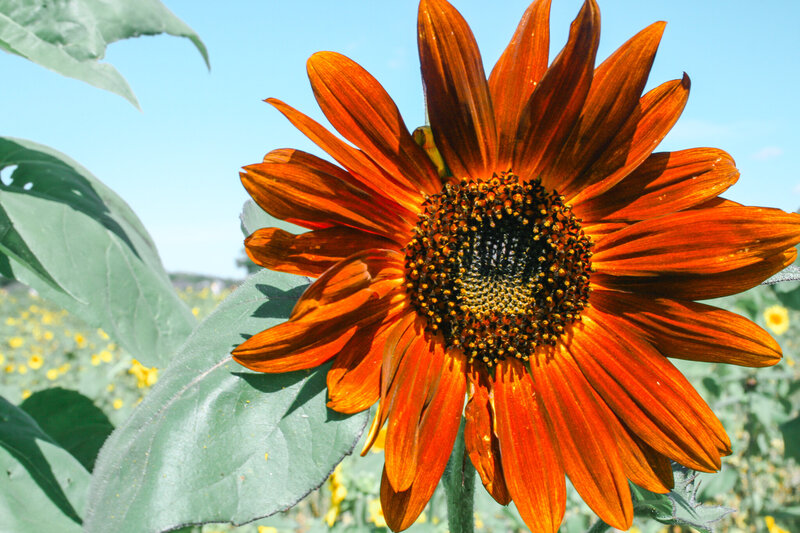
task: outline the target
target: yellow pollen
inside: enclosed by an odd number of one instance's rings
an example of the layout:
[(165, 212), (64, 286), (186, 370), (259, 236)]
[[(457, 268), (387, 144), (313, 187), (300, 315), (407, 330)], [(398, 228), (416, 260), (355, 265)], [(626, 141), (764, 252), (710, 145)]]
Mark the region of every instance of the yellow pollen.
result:
[[(448, 346), (466, 346), (468, 357), (491, 366), (509, 355), (524, 360), (540, 345), (554, 345), (570, 324), (580, 319), (580, 312), (588, 302), (591, 247), (593, 242), (581, 231), (580, 222), (563, 203), (565, 197), (544, 189), (538, 180), (523, 181), (510, 172), (492, 176), (490, 180), (462, 179), (459, 184), (446, 183), (440, 194), (427, 197), (421, 208), (420, 220), (406, 246), (406, 287), (413, 305), (427, 320), (429, 331), (441, 331)], [(516, 210), (512, 206), (524, 204), (536, 209)]]

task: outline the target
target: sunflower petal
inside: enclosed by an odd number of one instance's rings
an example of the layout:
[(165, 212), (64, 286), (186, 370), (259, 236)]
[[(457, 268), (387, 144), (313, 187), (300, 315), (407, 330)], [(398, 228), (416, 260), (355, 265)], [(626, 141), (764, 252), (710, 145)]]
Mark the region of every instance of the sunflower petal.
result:
[(626, 465), (626, 474), (631, 481), (641, 487), (654, 493), (665, 494), (674, 488), (674, 479), (670, 459), (657, 452), (634, 434), (627, 428), (623, 427), (623, 432), (618, 438), (619, 445), (625, 447), (630, 452), (621, 454)]
[(556, 533), (561, 523), (565, 509), (566, 495), (564, 471), (557, 455), (531, 378), (524, 366), (517, 359), (507, 359), (497, 365), (492, 386), (495, 402), (495, 413), (496, 429), (500, 445), (502, 466), (508, 489), (524, 521), (531, 530)]
[(456, 178), (469, 177), (487, 179), (497, 170), (496, 165), (498, 147), (493, 108), (479, 50), (469, 26), (457, 10), (445, 0), (422, 0), (419, 7), (418, 26), (418, 44), (429, 118), (436, 145)]
[(526, 10), (510, 42), (491, 72), (489, 79), (489, 88), (496, 117), (499, 152), (498, 168), (503, 169), (510, 168), (513, 149), (515, 143), (520, 114), (529, 100), (531, 95), (547, 69), (549, 58), (549, 17), (551, 0), (535, 0)]
[(706, 304), (665, 299), (655, 299), (638, 295), (597, 290), (592, 295), (593, 304), (608, 313), (615, 309), (623, 310), (620, 318), (625, 321), (660, 352), (665, 356), (699, 361), (734, 364), (755, 367), (775, 365), (781, 359), (781, 349), (777, 342), (763, 329), (744, 317)]
[[(290, 315), (290, 320), (295, 320), (313, 311), (319, 313), (321, 309), (331, 309), (330, 304), (338, 304), (339, 300), (368, 287), (380, 298), (384, 298), (388, 293), (396, 290), (401, 285), (404, 278), (403, 269), (403, 255), (397, 251), (382, 249), (369, 249), (361, 251), (334, 265), (309, 286), (297, 302)], [(394, 287), (385, 285), (381, 281), (391, 281)]]
[(355, 326), (383, 320), (393, 306), (405, 300), (405, 294), (402, 290), (402, 271), (396, 271), (399, 253), (386, 250), (366, 250), (338, 263), (327, 271), (305, 291), (296, 304), (288, 321), (252, 336), (236, 348), (233, 352), (234, 359), (249, 368), (263, 372), (282, 372), (302, 368), (310, 368), (336, 355), (349, 339), (344, 338), (345, 331), (351, 336)]
[(672, 273), (651, 275), (646, 277), (606, 275), (602, 272), (592, 273), (592, 286), (668, 298), (687, 300), (703, 300), (726, 296), (742, 292), (755, 286), (793, 263), (798, 255), (794, 247), (763, 259), (759, 262), (718, 274), (713, 275), (703, 274), (678, 274)]
[(414, 223), (416, 210), (423, 198), (419, 191), (400, 186), (376, 163), (361, 151), (345, 143), (311, 118), (278, 99), (270, 98), (265, 101), (274, 107), (287, 117), (292, 124), (349, 171), (347, 177), (348, 183), (361, 189), (370, 191), (376, 203), (384, 208), (397, 213), (403, 218)]
[(420, 442), (420, 421), (425, 406), (437, 386), (439, 371), (443, 362), (443, 351), (434, 340), (424, 333), (424, 322), (419, 319), (404, 331), (397, 345), (399, 351), (392, 354), (392, 358), (398, 358), (397, 370), (388, 393), (390, 409), (385, 444), (386, 473), (393, 489), (398, 492), (406, 491), (415, 480), (418, 467), (417, 458)]
[[(233, 352), (233, 359), (251, 370), (267, 373), (282, 373), (313, 368), (322, 364), (336, 356), (352, 337), (357, 327), (343, 328), (321, 332), (290, 321), (252, 336), (237, 347)], [(273, 345), (280, 342), (286, 343), (276, 356)], [(317, 340), (309, 341), (308, 334), (313, 332)]]
[(581, 204), (576, 210), (583, 219), (594, 221), (640, 221), (699, 206), (716, 197), (737, 181), (739, 174), (731, 157), (724, 151), (711, 148), (697, 148), (688, 150), (652, 154), (639, 167), (608, 191)]
[(400, 531), (412, 525), (428, 502), (436, 487), (448, 461), (459, 428), (466, 389), (465, 370), (465, 362), (463, 354), (457, 350), (451, 350), (445, 353), (441, 342), (435, 342), (434, 358), (443, 358), (443, 364), (436, 365), (440, 372), (438, 383), (428, 401), (419, 424), (419, 441), (427, 444), (420, 447), (415, 478), (409, 488), (404, 491), (396, 491), (389, 480), (385, 467), (381, 484), (381, 502), (387, 524), (393, 531)]
[(399, 217), (398, 211), (376, 209), (376, 204), (372, 195), (347, 183), (348, 175), (344, 170), (315, 156), (296, 150), (283, 149), (270, 152), (264, 162), (247, 166), (241, 174), (242, 183), (250, 195), (264, 210), (280, 219), (287, 220), (310, 229), (318, 229), (339, 225), (353, 227), (390, 238), (399, 234), (405, 234), (412, 226)]
[(648, 158), (653, 151), (674, 125), (684, 108), (688, 98), (690, 83), (688, 76), (684, 74), (682, 79), (664, 83), (645, 94), (637, 107), (592, 165), (584, 172), (580, 179), (573, 182), (574, 186), (562, 192), (571, 204), (576, 206), (608, 190), (628, 175)]
[(594, 0), (586, 0), (580, 12), (571, 25), (568, 42), (547, 70), (521, 113), (515, 143), (512, 168), (519, 175), (529, 177), (541, 176), (547, 188), (557, 188), (557, 178), (547, 173), (563, 147), (579, 117), (591, 85), (596, 54), (599, 41), (600, 21), (599, 8)]
[(609, 427), (609, 418), (567, 350), (563, 348), (546, 361), (544, 354), (535, 360), (531, 358), (531, 371), (553, 439), (558, 441), (557, 452), (573, 485), (586, 503), (603, 521), (617, 529), (626, 530), (630, 527), (633, 517), (631, 494), (613, 435)]
[(388, 337), (405, 307), (401, 305), (388, 312), (383, 321), (360, 327), (349, 341), (341, 350), (327, 374), (327, 384), (329, 400), (327, 406), (340, 413), (358, 413), (368, 408), (380, 399), (380, 380), (384, 349)]
[(311, 56), (307, 64), (309, 78), (318, 103), (332, 125), (346, 138), (362, 150), (403, 188), (434, 194), (440, 192), (441, 184), (436, 170), (424, 151), (414, 142), (395, 104), (378, 81), (359, 65), (343, 55), (333, 52), (320, 52)]
[(486, 489), (495, 500), (502, 505), (507, 505), (511, 499), (504, 477), (500, 457), (499, 441), (494, 430), (494, 409), (490, 395), (490, 376), (483, 365), (470, 365), (468, 370), (469, 392), (469, 398), (465, 408), (465, 417), (466, 421), (464, 433), (465, 446), (471, 461), (479, 474)]
[(607, 236), (596, 244), (592, 262), (598, 271), (617, 276), (644, 276), (673, 273), (690, 274), (717, 274), (760, 263), (766, 258), (795, 245), (800, 239), (800, 215), (775, 209), (751, 207), (730, 207), (685, 211), (654, 219), (639, 222)]
[(690, 468), (703, 471), (717, 471), (720, 467), (720, 456), (730, 453), (730, 443), (719, 421), (689, 383), (667, 359), (656, 352), (646, 341), (630, 330), (613, 314), (603, 313), (591, 306), (586, 311), (580, 324), (574, 325), (570, 349), (582, 373), (616, 415), (637, 435), (658, 452)]
[(558, 158), (545, 170), (560, 183), (555, 188), (563, 194), (571, 195), (572, 191), (582, 186), (583, 173), (604, 150), (636, 108), (645, 85), (665, 26), (665, 22), (657, 22), (642, 30), (619, 48), (594, 71), (591, 85), (578, 121), (565, 142)]
[(297, 235), (290, 233), (278, 228), (261, 228), (245, 239), (245, 247), (248, 255), (256, 264), (272, 270), (313, 277), (318, 277), (330, 267), (349, 256), (365, 249), (376, 248), (396, 248), (397, 244), (385, 238), (350, 227), (338, 226), (317, 230)]

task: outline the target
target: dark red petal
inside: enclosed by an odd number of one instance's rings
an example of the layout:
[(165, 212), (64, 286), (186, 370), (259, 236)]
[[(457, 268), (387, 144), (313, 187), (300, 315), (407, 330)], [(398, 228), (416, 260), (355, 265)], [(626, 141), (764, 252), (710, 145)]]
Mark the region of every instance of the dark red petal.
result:
[(633, 511), (630, 491), (613, 433), (610, 428), (611, 421), (608, 410), (596, 397), (594, 392), (578, 369), (566, 346), (562, 345), (550, 358), (543, 353), (532, 356), (530, 363), (535, 387), (540, 394), (540, 399), (554, 442), (558, 443), (556, 450), (573, 485), (582, 498), (596, 514), (608, 524), (617, 529), (627, 530), (632, 523)]
[(353, 334), (355, 326), (380, 321), (397, 305), (402, 304), (406, 298), (402, 285), (402, 270), (397, 271), (399, 253), (387, 250), (368, 250), (359, 253), (337, 264), (326, 272), (306, 290), (296, 304), (288, 321), (254, 335), (245, 341), (233, 351), (234, 360), (254, 370), (275, 373), (313, 367), (336, 355)]
[(581, 371), (592, 386), (620, 419), (638, 436), (660, 453), (694, 470), (713, 471), (720, 469), (720, 456), (730, 453), (730, 443), (719, 421), (688, 382), (673, 365), (613, 314), (600, 312), (597, 308), (591, 307), (586, 310), (581, 323), (573, 325), (573, 333), (569, 347)]
[(695, 207), (715, 198), (736, 182), (739, 174), (732, 159), (726, 152), (711, 148), (698, 148), (674, 152), (653, 153), (632, 173), (606, 192), (576, 206), (576, 215), (593, 222), (607, 221), (640, 221)]
[(492, 497), (502, 505), (507, 505), (511, 499), (504, 477), (500, 456), (499, 442), (494, 429), (494, 407), (491, 395), (491, 379), (484, 365), (479, 364), (468, 366), (469, 396), (465, 409), (465, 417), (466, 421), (464, 433), (465, 446), (471, 461), (481, 478), (483, 485)]
[(512, 167), (517, 174), (525, 178), (541, 176), (546, 187), (559, 189), (560, 176), (553, 176), (548, 173), (579, 117), (591, 85), (600, 31), (600, 16), (599, 9), (594, 0), (586, 0), (583, 7), (571, 26), (568, 42), (545, 73), (520, 115)]
[(497, 139), (493, 109), (482, 61), (476, 41), (467, 23), (456, 9), (445, 0), (422, 0), (419, 7), (418, 28), (418, 43), (428, 114), (436, 145), (456, 178), (469, 177), (486, 179), (496, 171), (497, 151)]
[(401, 217), (414, 224), (417, 210), (424, 197), (419, 191), (400, 186), (376, 163), (364, 153), (342, 141), (314, 120), (278, 99), (270, 98), (265, 101), (272, 105), (288, 118), (290, 122), (332, 157), (348, 171), (348, 183), (371, 193), (381, 208), (400, 213)]
[(465, 362), (463, 354), (457, 350), (450, 350), (445, 354), (443, 344), (437, 340), (433, 354), (434, 359), (443, 359), (443, 363), (435, 364), (440, 370), (438, 384), (428, 399), (419, 425), (418, 436), (420, 444), (415, 478), (407, 491), (397, 492), (389, 481), (386, 467), (384, 470), (381, 485), (381, 502), (387, 525), (394, 531), (400, 531), (412, 525), (428, 502), (436, 487), (448, 461), (459, 428), (466, 389), (465, 370)]
[(489, 78), (489, 88), (496, 118), (499, 149), (498, 169), (510, 169), (513, 150), (516, 141), (517, 129), (520, 115), (542, 77), (547, 69), (549, 58), (549, 17), (551, 0), (535, 0), (526, 10), (511, 40), (493, 69)]
[(674, 488), (673, 474), (670, 460), (654, 450), (620, 422), (620, 431), (617, 435), (617, 441), (621, 451), (620, 455), (625, 464), (626, 474), (633, 483), (654, 493), (665, 494)]
[[(290, 319), (294, 320), (312, 311), (318, 313), (334, 308), (329, 304), (336, 304), (341, 299), (369, 287), (379, 298), (383, 298), (390, 292), (395, 291), (404, 279), (403, 255), (397, 251), (382, 249), (373, 249), (359, 252), (338, 263), (329, 269), (306, 290), (297, 302), (290, 315)], [(388, 286), (382, 283), (386, 281), (392, 282)]]
[[(268, 373), (282, 373), (308, 369), (318, 366), (335, 357), (356, 331), (354, 326), (347, 328), (347, 324), (342, 324), (337, 328), (316, 328), (291, 322), (285, 323), (252, 336), (236, 348), (233, 353), (234, 360), (251, 370)], [(308, 338), (311, 333), (315, 336), (313, 342)], [(280, 350), (274, 348), (274, 344), (280, 344)]]
[(620, 318), (628, 323), (629, 327), (635, 330), (665, 356), (701, 361), (734, 364), (756, 367), (775, 365), (781, 359), (781, 349), (777, 342), (763, 329), (746, 318), (712, 306), (688, 301), (661, 299), (631, 294), (597, 290), (592, 293), (592, 304), (608, 313), (618, 309), (622, 311)]
[(311, 229), (319, 229), (339, 225), (352, 227), (402, 242), (413, 225), (402, 218), (402, 209), (376, 209), (376, 197), (347, 183), (349, 177), (348, 173), (336, 166), (310, 154), (295, 150), (284, 149), (270, 152), (263, 163), (246, 166), (241, 174), (242, 183), (252, 197), (264, 210), (280, 219), (287, 220)]
[(535, 531), (555, 533), (559, 529), (565, 510), (566, 495), (564, 471), (557, 455), (531, 377), (523, 365), (517, 359), (506, 359), (497, 365), (492, 386), (495, 402), (496, 430), (500, 445), (502, 466), (507, 486), (519, 512), (528, 527)]
[(318, 52), (307, 61), (308, 73), (314, 93), (321, 108), (332, 125), (347, 139), (361, 149), (389, 175), (401, 187), (430, 194), (440, 193), (441, 185), (436, 169), (424, 152), (413, 140), (395, 104), (377, 80), (359, 65), (343, 55), (333, 52)]
[(608, 190), (628, 175), (647, 159), (673, 126), (684, 109), (688, 97), (690, 85), (688, 76), (684, 75), (681, 80), (674, 80), (663, 84), (646, 93), (640, 100), (639, 104), (594, 162), (584, 173), (567, 188), (559, 192), (567, 197), (568, 202), (576, 206)]
[(569, 191), (582, 185), (583, 173), (602, 153), (636, 108), (645, 85), (665, 26), (664, 22), (657, 22), (644, 29), (620, 47), (595, 70), (589, 91), (578, 121), (565, 142), (558, 158), (546, 171), (551, 177), (550, 182), (561, 182), (555, 188), (560, 192)]
[(385, 445), (386, 474), (394, 491), (399, 492), (406, 491), (415, 480), (418, 468), (417, 457), (420, 446), (428, 445), (419, 441), (420, 422), (424, 408), (438, 385), (439, 376), (444, 357), (442, 348), (436, 349), (436, 342), (425, 333), (423, 319), (417, 319), (403, 333), (391, 358), (398, 360), (397, 369), (388, 392), (387, 398), (390, 406)]
[(397, 244), (388, 239), (350, 227), (337, 226), (295, 235), (278, 228), (261, 228), (245, 239), (245, 246), (248, 256), (257, 264), (267, 269), (313, 277), (318, 277), (330, 267), (349, 256), (362, 250), (373, 248), (397, 248)]
[(340, 351), (327, 375), (328, 407), (340, 413), (356, 413), (371, 407), (380, 397), (380, 377), (385, 345), (389, 334), (397, 323), (400, 315), (407, 308), (402, 304), (390, 310), (382, 321), (359, 327), (351, 339)]
[(672, 273), (652, 275), (647, 277), (606, 275), (602, 272), (593, 273), (591, 280), (593, 286), (661, 297), (685, 300), (701, 300), (721, 297), (739, 293), (749, 289), (794, 263), (798, 253), (794, 247), (763, 259), (759, 262), (719, 274), (678, 274)]
[(775, 209), (751, 207), (730, 207), (685, 211), (637, 223), (609, 235), (597, 242), (592, 262), (597, 271), (616, 276), (648, 276), (662, 274), (718, 274), (760, 263), (765, 259), (800, 242), (800, 215)]

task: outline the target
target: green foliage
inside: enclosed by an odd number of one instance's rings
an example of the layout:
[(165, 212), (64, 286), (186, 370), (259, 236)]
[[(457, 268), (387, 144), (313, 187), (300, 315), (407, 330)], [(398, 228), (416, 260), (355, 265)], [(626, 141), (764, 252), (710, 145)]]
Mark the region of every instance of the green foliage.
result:
[[(302, 278), (259, 270), (198, 326), (193, 316), (205, 316), (217, 302), (208, 287), (195, 291), (186, 277), (177, 282), (189, 287), (176, 294), (146, 230), (125, 202), (77, 163), (49, 148), (27, 141), (0, 137), (0, 274), (23, 282), (38, 292), (18, 297), (0, 288), (3, 310), (0, 394), (25, 400), (18, 408), (0, 395), (0, 529), (23, 533), (45, 531), (73, 532), (205, 531), (204, 522), (239, 524), (251, 521), (283, 530), (372, 532), (385, 530), (377, 509), (382, 453), (345, 459), (362, 433), (368, 413), (346, 416), (326, 408), (325, 366), (307, 371), (272, 375), (253, 373), (233, 362), (229, 352), (246, 337), (284, 321), (304, 287)], [(675, 467), (676, 488), (664, 496), (633, 487), (636, 525), (646, 533), (663, 530), (664, 524), (710, 532), (715, 528), (760, 531), (765, 517), (793, 530), (800, 530), (800, 467), (800, 376), (791, 364), (797, 352), (800, 329), (792, 317), (790, 330), (780, 338), (787, 362), (760, 371), (722, 365), (677, 363), (718, 414), (732, 438), (733, 454), (714, 477)], [(166, 33), (191, 39), (208, 64), (207, 50), (196, 34), (156, 0), (0, 0), (0, 47), (63, 74), (113, 92), (138, 105), (129, 85), (111, 65), (100, 62), (109, 43), (130, 37)], [(777, 303), (800, 311), (800, 286), (780, 283), (716, 302), (764, 325), (763, 309)], [(514, 507), (500, 507), (479, 487), (475, 504), (476, 529), (484, 531), (524, 530), (525, 526)], [(444, 496), (439, 488), (419, 520), (409, 531), (420, 533), (447, 531)], [(303, 229), (272, 217), (248, 200), (240, 217), (244, 235), (270, 225), (295, 233)], [(563, 532), (584, 533), (595, 516), (570, 488)], [(797, 280), (799, 269), (790, 269), (768, 282)], [(38, 293), (63, 309), (47, 310)], [(322, 485), (337, 464), (343, 464), (327, 484)], [(730, 505), (741, 510), (732, 518)]]
[(43, 531), (80, 532), (81, 515), (85, 505), (86, 492), (90, 475), (77, 459), (61, 447), (42, 431), (35, 421), (22, 410), (0, 396), (0, 470), (4, 480), (0, 487), (0, 522), (3, 530), (18, 533), (39, 533)]
[(736, 510), (724, 506), (706, 505), (698, 501), (697, 496), (699, 488), (697, 473), (678, 465), (673, 464), (673, 473), (675, 481), (675, 487), (671, 492), (665, 495), (655, 494), (637, 487), (633, 487), (635, 513), (640, 516), (648, 516), (663, 524), (690, 527), (704, 533), (713, 533), (720, 521)]
[(25, 140), (0, 138), (0, 170), (8, 175), (0, 185), (0, 274), (21, 281), (92, 325), (101, 327), (145, 364), (162, 366), (193, 329), (196, 320), (175, 293), (150, 237), (138, 218), (124, 201), (79, 164), (53, 149)]
[(302, 233), (308, 230), (294, 224), (275, 218), (267, 213), (250, 198), (244, 204), (240, 218), (241, 228), (244, 235), (248, 236), (260, 228), (276, 227), (295, 234)]
[(347, 417), (326, 409), (325, 366), (310, 372), (269, 375), (252, 373), (231, 360), (229, 352), (247, 336), (285, 320), (304, 286), (300, 277), (264, 271), (250, 278), (195, 330), (134, 414), (111, 436), (98, 457), (91, 486), (85, 526), (88, 532), (164, 531), (187, 523), (218, 522), (244, 523), (286, 509), (322, 483), (344, 455), (350, 453), (365, 424), (366, 413)]
[(94, 86), (120, 95), (138, 107), (138, 102), (127, 82), (112, 65), (100, 62), (108, 44), (126, 38), (164, 33), (189, 38), (201, 54), (208, 66), (208, 54), (205, 46), (195, 32), (173, 14), (158, 0), (63, 0), (56, 2), (46, 2), (42, 0), (0, 0), (0, 49), (21, 56), (63, 75), (81, 80)]
[(88, 398), (76, 391), (56, 387), (37, 392), (25, 400), (20, 406), (28, 415), (35, 420), (46, 434), (74, 456), (89, 472), (93, 470), (96, 457), (101, 447), (114, 428), (107, 416)]
[(800, 463), (800, 414), (798, 416), (780, 426), (780, 428), (784, 441), (785, 457), (791, 458)]

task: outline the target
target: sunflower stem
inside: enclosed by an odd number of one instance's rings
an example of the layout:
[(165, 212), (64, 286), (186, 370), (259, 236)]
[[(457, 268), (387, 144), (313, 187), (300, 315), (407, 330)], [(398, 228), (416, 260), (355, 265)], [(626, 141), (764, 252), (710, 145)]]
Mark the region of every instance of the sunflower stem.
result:
[(449, 460), (442, 479), (446, 494), (449, 529), (450, 533), (474, 533), (474, 504), (475, 470), (465, 451), (464, 430), (464, 421), (463, 419)]

